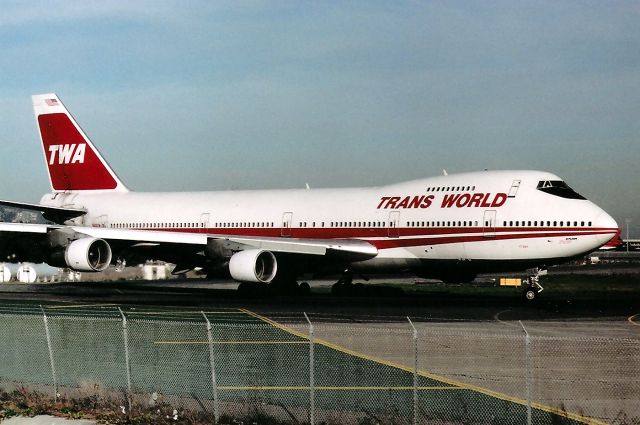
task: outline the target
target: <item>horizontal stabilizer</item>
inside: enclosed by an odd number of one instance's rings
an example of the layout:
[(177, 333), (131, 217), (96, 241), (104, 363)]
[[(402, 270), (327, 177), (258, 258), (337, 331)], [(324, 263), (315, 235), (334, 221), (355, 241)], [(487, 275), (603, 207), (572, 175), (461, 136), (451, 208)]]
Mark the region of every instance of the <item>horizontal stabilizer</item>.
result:
[(11, 201), (0, 200), (0, 206), (9, 207), (28, 211), (41, 212), (45, 219), (58, 224), (62, 224), (66, 221), (86, 214), (85, 210), (54, 207), (35, 204), (23, 203)]

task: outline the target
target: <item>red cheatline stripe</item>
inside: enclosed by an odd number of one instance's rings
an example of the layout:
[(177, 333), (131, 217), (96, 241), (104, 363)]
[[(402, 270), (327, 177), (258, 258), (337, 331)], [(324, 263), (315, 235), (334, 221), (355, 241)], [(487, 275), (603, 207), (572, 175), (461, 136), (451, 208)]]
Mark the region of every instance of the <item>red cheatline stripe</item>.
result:
[[(294, 238), (321, 239), (360, 239), (369, 242), (380, 249), (401, 247), (487, 241), (555, 237), (574, 237), (594, 235), (606, 235), (611, 234), (612, 238), (618, 232), (618, 228), (591, 228), (583, 227), (573, 228), (543, 227), (539, 228), (533, 227), (516, 228), (512, 227), (497, 227), (490, 231), (491, 236), (485, 236), (486, 231), (483, 227), (469, 228), (462, 227), (458, 228), (403, 228), (393, 229), (398, 231), (399, 238), (389, 238), (389, 228), (295, 228), (289, 229)], [(219, 235), (255, 237), (281, 237), (282, 228), (214, 228), (200, 229), (196, 228), (156, 229), (152, 228), (147, 230), (214, 234)]]
[(602, 231), (602, 232), (563, 233), (537, 233), (501, 234), (498, 233), (494, 236), (484, 236), (480, 235), (431, 238), (415, 238), (393, 239), (393, 238), (377, 240), (367, 240), (378, 249), (385, 249), (401, 247), (406, 247), (430, 245), (437, 245), (459, 243), (482, 242), (497, 240), (506, 240), (557, 237), (573, 237), (593, 235), (604, 235), (611, 234), (611, 232)]

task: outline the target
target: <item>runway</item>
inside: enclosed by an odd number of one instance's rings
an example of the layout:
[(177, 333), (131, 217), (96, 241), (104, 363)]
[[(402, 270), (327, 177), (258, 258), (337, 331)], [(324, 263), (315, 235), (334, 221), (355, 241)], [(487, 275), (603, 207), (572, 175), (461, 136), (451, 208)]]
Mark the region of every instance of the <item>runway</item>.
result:
[[(128, 282), (61, 285), (0, 285), (0, 310), (5, 332), (14, 326), (17, 332), (36, 332), (42, 342), (42, 311), (46, 312), (59, 344), (57, 373), (66, 376), (59, 384), (71, 387), (84, 380), (122, 389), (124, 376), (120, 309), (127, 316), (134, 387), (139, 394), (161, 393), (181, 399), (195, 397), (208, 406), (212, 391), (203, 312), (213, 327), (219, 401), (228, 409), (259, 405), (273, 415), (284, 415), (305, 421), (312, 387), (318, 417), (368, 417), (410, 423), (416, 396), (420, 422), (451, 423), (463, 419), (469, 423), (525, 423), (529, 396), (534, 423), (612, 423), (620, 413), (632, 418), (640, 417), (637, 401), (640, 397), (640, 312), (615, 299), (606, 302), (557, 305), (558, 300), (534, 308), (509, 297), (440, 296), (430, 300), (400, 295), (396, 297), (333, 297), (315, 285), (312, 297), (241, 298), (227, 283), (191, 282)], [(42, 348), (24, 350), (34, 340), (4, 334), (3, 341), (18, 340), (22, 346), (4, 345), (3, 359), (24, 352), (11, 372), (3, 370), (0, 377), (43, 384), (47, 382), (46, 350)], [(304, 311), (313, 324), (315, 382), (310, 384), (309, 363), (311, 332)], [(532, 339), (529, 367), (525, 357), (524, 328)], [(411, 318), (417, 337), (414, 342), (407, 316)], [(531, 373), (531, 386), (525, 385), (527, 370)], [(416, 358), (418, 366), (414, 385)]]
[[(345, 320), (362, 321), (411, 316), (419, 320), (441, 321), (458, 320), (550, 320), (571, 319), (624, 320), (640, 312), (640, 274), (633, 277), (620, 277), (622, 284), (617, 284), (615, 276), (602, 277), (585, 275), (573, 277), (569, 285), (565, 281), (545, 283), (545, 290), (534, 303), (523, 302), (520, 289), (494, 287), (486, 284), (468, 285), (416, 284), (413, 278), (373, 279), (350, 296), (333, 296), (330, 292), (331, 280), (310, 281), (312, 296), (295, 296), (275, 295), (263, 292), (252, 294), (242, 294), (237, 291), (238, 284), (232, 281), (195, 279), (181, 280), (153, 281), (77, 282), (71, 283), (36, 284), (0, 283), (0, 300), (33, 303), (67, 302), (74, 303), (112, 303), (124, 305), (175, 306), (206, 309), (210, 307), (247, 308), (263, 312), (307, 312)], [(587, 290), (581, 283), (582, 279), (589, 282)]]

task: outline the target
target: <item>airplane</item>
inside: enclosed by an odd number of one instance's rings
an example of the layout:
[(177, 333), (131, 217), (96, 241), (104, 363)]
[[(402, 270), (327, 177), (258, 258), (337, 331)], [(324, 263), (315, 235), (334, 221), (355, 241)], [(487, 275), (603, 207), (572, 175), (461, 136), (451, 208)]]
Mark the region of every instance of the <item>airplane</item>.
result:
[[(525, 170), (485, 171), (446, 175), (368, 188), (299, 189), (198, 192), (137, 192), (129, 190), (105, 160), (56, 94), (32, 95), (34, 111), (52, 191), (41, 198), (39, 205), (0, 200), (0, 205), (40, 212), (49, 224), (0, 223), (0, 254), (25, 261), (42, 262), (83, 272), (100, 272), (111, 266), (153, 259), (176, 263), (175, 274), (199, 267), (211, 274), (225, 272), (238, 282), (270, 284), (295, 290), (299, 276), (343, 273), (340, 282), (349, 284), (354, 273), (411, 273), (424, 278), (436, 278), (448, 282), (470, 282), (480, 273), (541, 269), (585, 255), (607, 243), (619, 230), (615, 220), (602, 209), (573, 190), (559, 177), (549, 172)], [(540, 289), (530, 288), (527, 298), (534, 298)]]

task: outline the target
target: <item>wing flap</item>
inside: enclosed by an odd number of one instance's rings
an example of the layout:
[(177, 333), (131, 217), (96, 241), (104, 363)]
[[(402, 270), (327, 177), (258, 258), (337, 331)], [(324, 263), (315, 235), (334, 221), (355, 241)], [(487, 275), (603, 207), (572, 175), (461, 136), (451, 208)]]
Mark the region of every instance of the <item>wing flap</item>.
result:
[(102, 239), (109, 240), (129, 241), (139, 243), (166, 243), (179, 244), (198, 245), (205, 246), (208, 240), (207, 235), (190, 233), (143, 230), (135, 230), (115, 229), (99, 227), (73, 226), (71, 228), (78, 233)]
[(253, 248), (263, 249), (275, 252), (309, 255), (314, 255), (323, 256), (329, 254), (337, 254), (354, 260), (363, 260), (373, 258), (378, 254), (377, 248), (371, 244), (363, 240), (341, 239), (307, 239), (285, 238), (247, 237), (223, 236), (211, 235), (210, 237), (216, 239), (220, 239), (234, 243), (249, 246)]
[(31, 233), (46, 234), (50, 226), (42, 224), (32, 224), (14, 223), (10, 223), (0, 222), (0, 232), (21, 233)]

